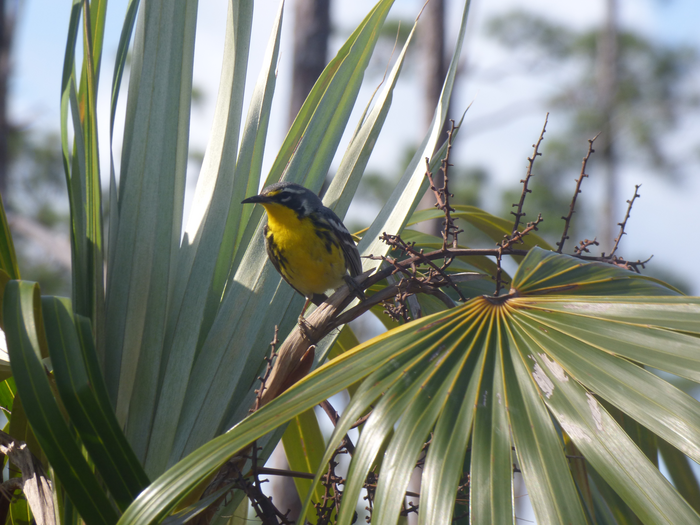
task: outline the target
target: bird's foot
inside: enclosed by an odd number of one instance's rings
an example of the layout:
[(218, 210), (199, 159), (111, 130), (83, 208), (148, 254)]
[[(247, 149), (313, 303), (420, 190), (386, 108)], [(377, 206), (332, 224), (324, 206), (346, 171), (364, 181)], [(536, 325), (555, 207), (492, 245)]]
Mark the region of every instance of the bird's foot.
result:
[(306, 340), (312, 342), (312, 330), (313, 332), (312, 326), (304, 319), (303, 314), (298, 317), (298, 323), (301, 334)]
[(350, 289), (352, 293), (356, 297), (361, 301), (365, 300), (366, 298), (363, 290), (354, 278), (347, 274), (344, 276), (344, 280)]

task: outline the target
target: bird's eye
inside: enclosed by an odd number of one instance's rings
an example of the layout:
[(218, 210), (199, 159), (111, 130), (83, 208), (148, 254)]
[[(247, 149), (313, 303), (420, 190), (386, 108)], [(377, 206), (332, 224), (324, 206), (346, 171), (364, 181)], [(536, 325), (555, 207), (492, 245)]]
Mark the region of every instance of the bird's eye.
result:
[(280, 197), (280, 200), (285, 202), (290, 200), (291, 196), (287, 194), (285, 194)]

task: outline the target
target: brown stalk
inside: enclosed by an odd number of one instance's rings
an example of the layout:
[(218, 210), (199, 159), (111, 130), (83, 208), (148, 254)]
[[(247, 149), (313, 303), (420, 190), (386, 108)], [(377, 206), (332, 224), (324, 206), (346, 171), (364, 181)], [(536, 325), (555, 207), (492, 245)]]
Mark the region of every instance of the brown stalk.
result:
[(532, 157), (528, 157), (528, 166), (525, 179), (520, 181), (523, 185), (523, 189), (518, 203), (513, 205), (513, 207), (517, 207), (517, 212), (510, 212), (515, 216), (515, 220), (511, 234), (512, 237), (517, 232), (521, 217), (525, 216), (525, 213), (522, 211), (525, 199), (528, 193), (532, 191), (527, 187), (532, 176), (532, 171), (536, 158), (542, 155), (539, 151), (540, 144), (543, 140), (548, 120), (549, 113), (547, 113), (541, 133), (537, 141), (533, 146), (534, 149)]
[(582, 161), (582, 165), (579, 177), (576, 181), (576, 187), (570, 206), (568, 215), (562, 218), (565, 222), (564, 230), (560, 241), (556, 243), (558, 247), (557, 253), (561, 253), (566, 240), (569, 239), (568, 232), (573, 215), (575, 211), (576, 200), (581, 191), (581, 186), (583, 179), (589, 177), (589, 175), (585, 173), (586, 167), (591, 155), (595, 150), (593, 148), (593, 144), (600, 134), (599, 132), (596, 136), (588, 140), (589, 145), (587, 153)]

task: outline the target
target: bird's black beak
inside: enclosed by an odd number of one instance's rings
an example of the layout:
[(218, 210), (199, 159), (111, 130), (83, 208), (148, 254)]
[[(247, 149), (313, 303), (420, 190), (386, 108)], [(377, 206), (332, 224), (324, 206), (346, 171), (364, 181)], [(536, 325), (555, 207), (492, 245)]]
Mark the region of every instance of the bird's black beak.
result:
[(244, 199), (246, 200), (241, 201), (242, 204), (249, 203), (263, 203), (268, 202), (271, 200), (267, 197), (262, 195), (256, 195), (251, 197)]

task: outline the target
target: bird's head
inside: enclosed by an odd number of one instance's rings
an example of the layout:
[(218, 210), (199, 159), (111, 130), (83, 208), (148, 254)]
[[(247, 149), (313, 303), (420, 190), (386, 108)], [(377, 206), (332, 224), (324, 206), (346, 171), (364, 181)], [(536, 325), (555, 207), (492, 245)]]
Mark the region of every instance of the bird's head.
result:
[(306, 217), (323, 206), (322, 202), (317, 195), (310, 190), (298, 184), (287, 182), (279, 182), (263, 189), (259, 195), (250, 197), (242, 201), (242, 203), (259, 203), (263, 205), (269, 213), (278, 205), (293, 210), (299, 218)]

